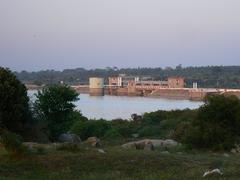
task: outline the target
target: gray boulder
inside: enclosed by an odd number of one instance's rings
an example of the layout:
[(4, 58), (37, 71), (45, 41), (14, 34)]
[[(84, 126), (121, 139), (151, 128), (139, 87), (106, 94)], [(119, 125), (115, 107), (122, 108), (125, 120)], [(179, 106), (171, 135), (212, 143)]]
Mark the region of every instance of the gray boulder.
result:
[(146, 147), (146, 149), (152, 149), (156, 147), (162, 147), (166, 148), (178, 146), (179, 144), (179, 143), (173, 140), (169, 139), (165, 140), (157, 139), (145, 139), (143, 140), (135, 141), (127, 143), (122, 145), (122, 147), (126, 148), (130, 148), (143, 149)]
[(75, 134), (68, 133), (64, 133), (60, 135), (58, 139), (59, 142), (64, 142), (77, 143), (81, 143), (81, 141), (80, 137)]
[(144, 139), (146, 140), (135, 141), (128, 143), (127, 143), (123, 145), (122, 146), (122, 147), (127, 148), (132, 148), (140, 150), (154, 150), (154, 146), (152, 142), (150, 140)]
[(178, 145), (179, 145), (179, 143), (171, 139), (162, 140), (158, 139), (151, 139), (153, 140), (149, 140), (152, 142), (155, 148), (156, 147), (166, 147), (166, 148), (170, 147), (174, 147)]

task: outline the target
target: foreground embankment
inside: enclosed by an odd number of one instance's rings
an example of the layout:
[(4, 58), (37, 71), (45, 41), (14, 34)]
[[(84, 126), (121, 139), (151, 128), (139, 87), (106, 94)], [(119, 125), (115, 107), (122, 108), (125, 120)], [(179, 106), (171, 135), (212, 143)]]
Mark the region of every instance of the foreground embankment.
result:
[(156, 149), (153, 151), (138, 150), (132, 149), (125, 149), (119, 146), (106, 146), (102, 147), (103, 152), (97, 148), (81, 146), (77, 151), (64, 149), (48, 150), (46, 151), (39, 148), (39, 153), (37, 154), (30, 155), (24, 158), (16, 160), (10, 159), (1, 149), (0, 162), (0, 178), (4, 179), (84, 179), (98, 180), (99, 179), (150, 179), (177, 180), (181, 179), (188, 180), (192, 180), (203, 179), (203, 174), (208, 170), (216, 168), (220, 170), (223, 175), (215, 174), (204, 179), (226, 179), (237, 180), (240, 176), (240, 156), (224, 153), (185, 152), (180, 149), (174, 149), (166, 151)]

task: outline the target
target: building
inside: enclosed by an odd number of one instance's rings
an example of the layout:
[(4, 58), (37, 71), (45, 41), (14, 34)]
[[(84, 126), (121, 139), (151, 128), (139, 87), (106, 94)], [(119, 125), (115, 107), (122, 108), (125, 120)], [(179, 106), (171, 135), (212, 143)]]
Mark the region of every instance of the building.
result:
[(128, 86), (128, 87), (130, 86), (134, 87), (133, 86), (137, 89), (140, 89), (147, 90), (145, 89), (152, 90), (166, 88), (184, 88), (185, 82), (184, 83), (184, 78), (180, 77), (170, 77), (166, 80), (168, 81), (154, 81), (150, 80), (146, 81), (129, 81)]
[(184, 83), (184, 78), (182, 77), (176, 76), (172, 76), (174, 77), (168, 77), (168, 81), (167, 79), (168, 83), (168, 87), (171, 88), (184, 88), (185, 82)]
[(104, 94), (104, 78), (95, 77), (91, 77), (90, 79), (89, 77), (89, 94), (92, 96), (103, 96)]
[(109, 87), (127, 87), (129, 82), (132, 81), (137, 82), (139, 81), (139, 77), (132, 76), (128, 76), (124, 74), (120, 74), (117, 76), (109, 77), (108, 80), (109, 84), (108, 82)]

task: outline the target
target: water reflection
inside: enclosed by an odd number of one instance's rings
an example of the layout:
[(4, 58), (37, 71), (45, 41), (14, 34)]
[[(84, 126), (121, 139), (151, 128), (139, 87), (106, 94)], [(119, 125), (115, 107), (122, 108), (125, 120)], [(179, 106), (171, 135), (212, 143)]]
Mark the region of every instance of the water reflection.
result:
[[(199, 102), (186, 100), (160, 99), (161, 98), (134, 97), (120, 96), (106, 96), (98, 97), (90, 96), (87, 94), (80, 94), (79, 101), (75, 102), (77, 109), (81, 110), (82, 114), (89, 118), (94, 118), (98, 119), (103, 118), (109, 120), (118, 118), (129, 119), (132, 113), (142, 114), (145, 112), (155, 111), (160, 109), (162, 110), (183, 109), (188, 108), (192, 109), (197, 108), (203, 103)], [(33, 95), (37, 91), (29, 91), (29, 96), (34, 99)]]

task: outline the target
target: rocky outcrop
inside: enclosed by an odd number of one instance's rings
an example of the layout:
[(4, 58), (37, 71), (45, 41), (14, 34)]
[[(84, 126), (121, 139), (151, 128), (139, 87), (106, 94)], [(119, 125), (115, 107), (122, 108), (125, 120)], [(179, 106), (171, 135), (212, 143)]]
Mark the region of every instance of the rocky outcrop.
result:
[(88, 145), (89, 144), (94, 147), (100, 147), (101, 146), (100, 139), (99, 139), (96, 137), (90, 137), (85, 141)]
[(154, 150), (154, 147), (151, 141), (137, 141), (133, 143), (131, 147), (132, 147), (139, 150), (143, 149), (146, 150)]
[(64, 133), (60, 135), (58, 139), (59, 142), (63, 142), (76, 143), (81, 143), (81, 141), (80, 137), (75, 134), (65, 133)]
[(144, 149), (148, 149), (152, 150), (156, 147), (166, 147), (166, 148), (170, 147), (174, 147), (178, 145), (179, 145), (179, 143), (173, 140), (169, 139), (165, 140), (157, 139), (145, 139), (143, 140), (130, 142), (122, 145), (122, 147), (127, 148)]

